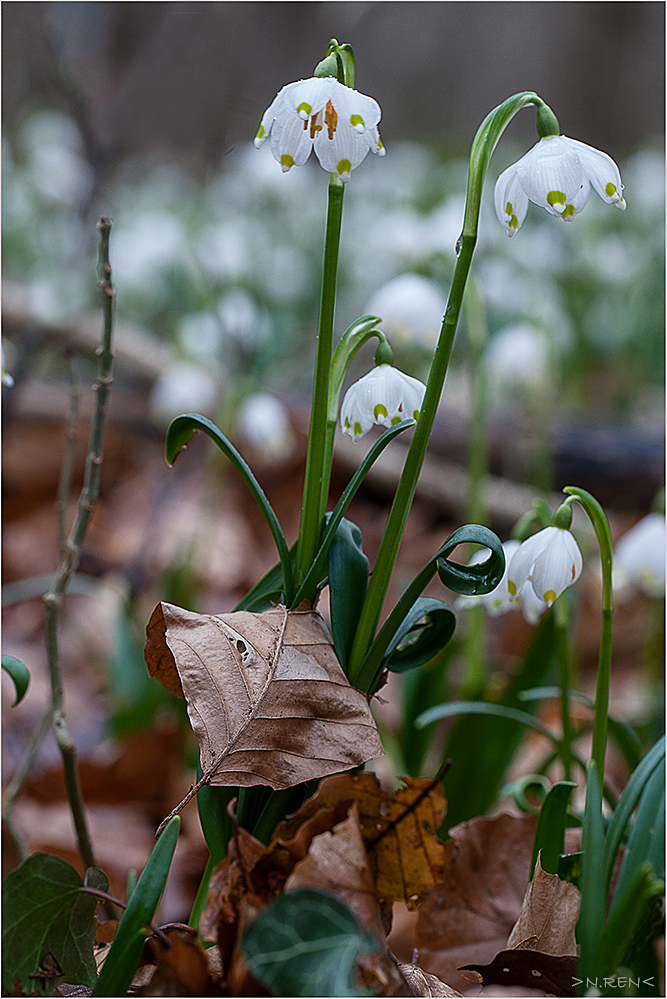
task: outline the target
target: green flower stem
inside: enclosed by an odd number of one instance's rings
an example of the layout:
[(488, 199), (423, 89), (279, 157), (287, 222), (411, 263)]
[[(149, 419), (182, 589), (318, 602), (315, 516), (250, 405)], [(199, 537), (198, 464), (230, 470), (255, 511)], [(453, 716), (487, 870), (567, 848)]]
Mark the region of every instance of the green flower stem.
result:
[(560, 675), (562, 740), (560, 750), (561, 760), (563, 767), (563, 778), (566, 782), (571, 780), (572, 764), (572, 725), (570, 715), (571, 659), (570, 649), (568, 641), (568, 629), (569, 607), (565, 593), (554, 605), (555, 641), (555, 652)]
[(356, 633), (349, 664), (349, 679), (356, 686), (360, 668), (375, 635), (404, 528), (417, 485), (444, 382), (476, 241), (484, 178), (494, 148), (507, 125), (521, 108), (533, 103), (539, 109), (547, 106), (534, 92), (523, 92), (509, 98), (490, 113), (479, 128), (471, 149), (463, 230), (457, 246), (457, 259), (440, 335), (433, 359), (420, 414), (387, 522)]
[(590, 520), (597, 536), (602, 566), (602, 623), (600, 640), (593, 728), (592, 759), (596, 766), (596, 771), (601, 784), (603, 780), (608, 724), (608, 710), (612, 649), (613, 611), (612, 578), (612, 564), (613, 560), (611, 531), (604, 511), (596, 499), (588, 492), (577, 487), (565, 487), (563, 491), (573, 497), (583, 508)]
[(326, 478), (327, 439), (326, 430), (328, 408), (329, 380), (333, 343), (333, 330), (338, 260), (342, 219), (344, 184), (337, 175), (331, 174), (328, 192), (328, 204), (315, 371), (301, 521), (296, 561), (296, 584), (300, 585), (309, 569), (318, 548), (326, 501), (322, 501), (323, 483)]

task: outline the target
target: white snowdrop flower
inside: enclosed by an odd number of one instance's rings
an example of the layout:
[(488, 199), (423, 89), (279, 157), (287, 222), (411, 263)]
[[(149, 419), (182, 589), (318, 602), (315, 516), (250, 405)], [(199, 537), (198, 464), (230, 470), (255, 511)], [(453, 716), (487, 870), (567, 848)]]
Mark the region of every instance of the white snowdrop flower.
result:
[(431, 349), (437, 341), (446, 304), (445, 297), (434, 283), (417, 274), (407, 273), (395, 278), (380, 288), (371, 299), (365, 311), (369, 314), (381, 316), (383, 327), (388, 335), (400, 342), (417, 344)]
[(224, 334), (240, 346), (249, 349), (256, 349), (267, 340), (271, 332), (271, 321), (268, 313), (260, 309), (253, 298), (243, 290), (237, 289), (231, 289), (218, 302), (216, 311)]
[(546, 336), (537, 328), (528, 324), (519, 324), (506, 327), (491, 339), (486, 352), (486, 365), (489, 377), (494, 382), (498, 381), (511, 386), (534, 387), (544, 383), (549, 374), (549, 346)]
[(254, 141), (256, 147), (261, 146), (270, 134), (272, 154), (285, 172), (306, 162), (313, 147), (323, 169), (338, 174), (343, 181), (348, 181), (352, 169), (361, 163), (369, 151), (381, 155), (385, 153), (377, 128), (382, 112), (376, 101), (340, 83), (333, 77), (313, 77), (309, 79), (294, 82), (283, 87), (265, 113)]
[(568, 587), (574, 583), (581, 573), (583, 562), (579, 548), (573, 536), (567, 529), (551, 526), (540, 531), (523, 542), (511, 561), (508, 577), (508, 587), (511, 598), (518, 599), (529, 580), (536, 595), (550, 607), (560, 594)]
[(551, 135), (543, 138), (526, 154), (502, 173), (496, 182), (494, 196), (496, 213), (510, 236), (519, 229), (526, 215), (529, 201), (544, 208), (551, 214), (568, 221), (583, 209), (589, 197), (591, 184), (603, 200), (624, 210), (626, 205), (622, 195), (623, 187), (619, 170), (614, 161), (605, 153), (578, 141), (562, 135)]
[(425, 392), (425, 385), (418, 380), (405, 374), (389, 364), (380, 364), (352, 385), (347, 391), (342, 404), (340, 416), (342, 432), (350, 436), (356, 441), (363, 437), (375, 424), (389, 427), (408, 419), (417, 420)]
[(665, 562), (666, 524), (665, 515), (655, 512), (647, 515), (622, 536), (614, 549), (613, 572), (614, 588), (620, 588), (629, 584), (634, 586), (650, 597), (661, 597), (665, 595)]
[(219, 319), (209, 313), (194, 313), (185, 316), (179, 323), (177, 331), (178, 340), (185, 353), (205, 362), (218, 354), (222, 346), (223, 338), (223, 333)]
[(250, 446), (257, 456), (266, 462), (277, 462), (287, 457), (293, 449), (295, 441), (294, 435), (286, 408), (281, 401), (268, 392), (258, 392), (249, 396), (240, 407), (237, 418), (237, 429), (239, 434)]
[(153, 387), (148, 404), (150, 416), (158, 426), (165, 426), (178, 415), (195, 412), (212, 416), (221, 388), (220, 380), (209, 371), (198, 365), (178, 360), (166, 368)]

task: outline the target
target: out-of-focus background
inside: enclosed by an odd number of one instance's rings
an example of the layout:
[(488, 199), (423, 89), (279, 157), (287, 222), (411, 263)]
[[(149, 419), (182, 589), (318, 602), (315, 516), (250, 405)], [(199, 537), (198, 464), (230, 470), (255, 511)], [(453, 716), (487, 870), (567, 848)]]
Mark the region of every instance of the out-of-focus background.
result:
[[(463, 212), (467, 151), (483, 116), (513, 92), (535, 89), (559, 117), (562, 133), (607, 151), (621, 167), (628, 208), (623, 214), (593, 195), (583, 214), (567, 225), (532, 205), (520, 233), (508, 240), (492, 209), (492, 186), (498, 174), (536, 141), (533, 110), (523, 110), (511, 124), (491, 161), (470, 293), (479, 307), (462, 320), (424, 477), (399, 564), (398, 587), (470, 513), (468, 461), (474, 392), (470, 357), (482, 351), (488, 477), (482, 501), (482, 518), (504, 538), (538, 492), (549, 500), (567, 483), (590, 489), (608, 509), (616, 538), (650, 510), (664, 478), (664, 5), (660, 3), (26, 3), (3, 4), (3, 361), (14, 387), (3, 387), (5, 650), (26, 660), (34, 674), (29, 696), (13, 713), (6, 698), (5, 778), (12, 775), (48, 698), (39, 595), (58, 562), (55, 507), (72, 381), (80, 388), (79, 442), (71, 502), (79, 489), (100, 323), (96, 283), (97, 219), (112, 217), (111, 257), (117, 296), (116, 359), (102, 478), (102, 494), (62, 628), (72, 726), (86, 766), (84, 784), (105, 866), (120, 883), (128, 867), (142, 863), (156, 823), (180, 797), (183, 726), (144, 674), (142, 628), (158, 598), (208, 611), (227, 611), (276, 559), (268, 531), (235, 477), (205, 441), (196, 440), (171, 471), (162, 458), (164, 431), (171, 416), (194, 410), (216, 419), (251, 461), (291, 541), (296, 537), (317, 316), (327, 178), (315, 159), (283, 176), (268, 148), (251, 145), (263, 112), (283, 84), (311, 75), (332, 36), (355, 47), (358, 89), (380, 102), (385, 158), (369, 157), (352, 175), (345, 197), (337, 333), (366, 311), (383, 315), (399, 368), (424, 378), (445, 304)], [(31, 849), (70, 849), (54, 743), (45, 740), (19, 818)], [(396, 469), (388, 459), (352, 509), (371, 559), (379, 542)], [(628, 677), (643, 655), (649, 610), (642, 594), (628, 598), (618, 654)], [(341, 490), (366, 447), (338, 441), (333, 490)], [(514, 611), (492, 640), (511, 657), (526, 639), (526, 626)], [(596, 618), (580, 638), (583, 667), (596, 661)], [(644, 719), (646, 697), (629, 683), (616, 693)], [(373, 364), (370, 347), (356, 361), (357, 376)], [(117, 828), (124, 828), (126, 853), (119, 857)], [(185, 833), (198, 843), (196, 819)], [(182, 916), (181, 895), (170, 909)]]

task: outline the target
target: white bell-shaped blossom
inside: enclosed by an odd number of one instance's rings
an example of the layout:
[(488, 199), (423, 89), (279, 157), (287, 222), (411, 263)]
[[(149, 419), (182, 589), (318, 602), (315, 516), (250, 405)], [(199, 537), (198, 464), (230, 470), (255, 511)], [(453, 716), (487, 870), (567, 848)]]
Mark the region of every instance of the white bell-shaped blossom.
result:
[(589, 197), (591, 184), (605, 202), (624, 210), (626, 206), (620, 172), (612, 158), (605, 153), (583, 143), (562, 135), (542, 137), (529, 152), (503, 172), (496, 182), (494, 197), (497, 215), (510, 236), (519, 229), (526, 215), (529, 201), (544, 208), (551, 214), (568, 221), (583, 209)]
[(574, 583), (581, 573), (583, 562), (580, 550), (572, 534), (567, 529), (551, 526), (540, 531), (523, 542), (511, 560), (508, 576), (508, 587), (511, 599), (519, 599), (526, 585), (529, 581), (537, 597), (550, 607), (557, 598), (566, 588)]
[(407, 419), (417, 420), (425, 392), (425, 385), (417, 379), (407, 375), (389, 364), (380, 364), (352, 385), (347, 391), (342, 403), (340, 415), (342, 431), (356, 441), (363, 437), (375, 424), (390, 427)]
[(622, 536), (614, 551), (613, 567), (614, 587), (619, 588), (629, 584), (651, 597), (660, 597), (665, 595), (665, 564), (666, 526), (665, 515), (654, 512), (647, 515)]
[(343, 181), (348, 181), (351, 171), (361, 163), (369, 151), (381, 155), (385, 153), (377, 127), (381, 117), (381, 109), (376, 101), (340, 83), (333, 77), (315, 77), (286, 85), (279, 92), (265, 113), (254, 141), (255, 147), (260, 147), (270, 134), (271, 150), (284, 172), (305, 163), (313, 147), (323, 168), (339, 175)]
[(287, 409), (279, 399), (267, 392), (256, 392), (245, 399), (239, 410), (237, 418), (237, 430), (241, 438), (248, 444), (254, 455), (266, 463), (278, 463), (289, 456), (295, 446), (295, 438)]
[(393, 279), (378, 289), (369, 302), (366, 310), (368, 314), (382, 316), (383, 327), (393, 341), (416, 345), (430, 349), (434, 348), (437, 342), (446, 305), (446, 299), (440, 290), (433, 282), (418, 274), (404, 273)]
[[(499, 616), (519, 607), (525, 619), (531, 624), (535, 624), (541, 615), (546, 609), (546, 605), (534, 592), (531, 587), (525, 587), (517, 599), (511, 596), (508, 585), (510, 564), (514, 556), (520, 547), (520, 543), (514, 540), (510, 540), (501, 544), (505, 555), (505, 568), (503, 576), (496, 588), (488, 593), (480, 595), (462, 596), (458, 597), (454, 604), (454, 608), (458, 610), (467, 609), (477, 604), (482, 604), (489, 615), (493, 617)], [(467, 565), (478, 564), (486, 560), (489, 555), (488, 549), (481, 549), (473, 554)]]

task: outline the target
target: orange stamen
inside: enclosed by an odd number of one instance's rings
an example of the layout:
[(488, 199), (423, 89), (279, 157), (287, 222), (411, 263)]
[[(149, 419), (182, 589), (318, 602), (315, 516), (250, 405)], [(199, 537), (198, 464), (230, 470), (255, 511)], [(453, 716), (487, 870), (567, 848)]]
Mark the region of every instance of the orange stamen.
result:
[(325, 121), (328, 131), (328, 138), (331, 140), (337, 128), (338, 116), (332, 104), (331, 99), (327, 103), (325, 110)]

